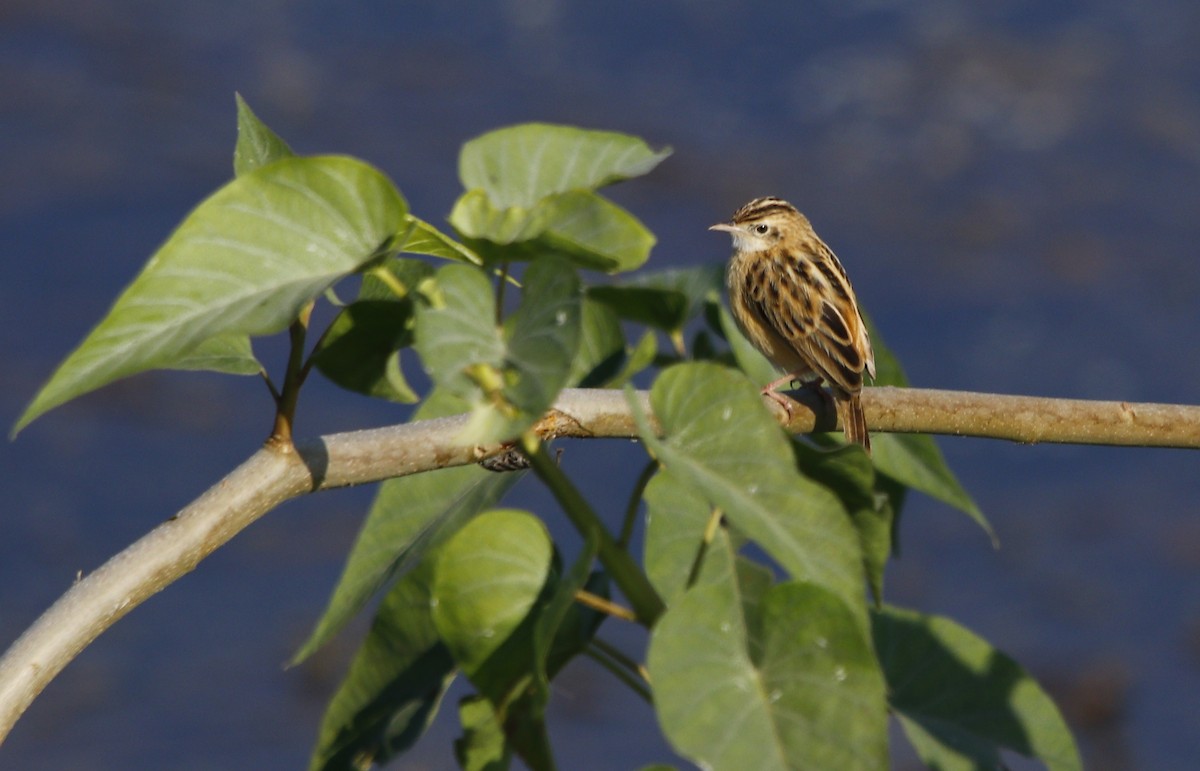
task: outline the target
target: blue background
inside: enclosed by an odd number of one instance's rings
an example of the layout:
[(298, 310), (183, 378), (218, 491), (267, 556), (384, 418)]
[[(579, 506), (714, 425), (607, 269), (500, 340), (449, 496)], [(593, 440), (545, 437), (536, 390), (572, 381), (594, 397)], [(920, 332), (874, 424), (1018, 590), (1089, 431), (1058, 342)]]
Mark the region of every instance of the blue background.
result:
[[(842, 0), (810, 3), (672, 2), (183, 2), (5, 0), (0, 20), (0, 422), (8, 425), (190, 207), (231, 176), (235, 89), (300, 153), (349, 152), (387, 171), (419, 215), (440, 223), (457, 195), (456, 155), (462, 141), (499, 125), (538, 119), (632, 132), (676, 153), (650, 176), (611, 191), (660, 237), (648, 269), (716, 262), (728, 256), (728, 241), (704, 230), (753, 196), (775, 194), (796, 202), (846, 264), (860, 296), (917, 386), (1138, 401), (1200, 402), (1200, 266), (1200, 6), (1188, 0), (1066, 2)], [(1058, 699), (1096, 769), (1189, 769), (1200, 760), (1200, 477), (1194, 452), (1015, 445), (985, 440), (940, 439), (947, 459), (995, 525), (1004, 545), (998, 553), (964, 516), (916, 495), (905, 512), (903, 557), (888, 570), (890, 601), (954, 617), (1026, 664)], [(46, 690), (0, 750), (3, 768), (295, 768), (304, 766), (322, 709), (363, 629), (360, 624), (306, 666), (285, 672), (282, 666), (319, 615), (372, 494), (357, 488), (284, 505), (107, 633)], [(263, 385), (249, 378), (154, 373), (119, 383), (46, 415), (0, 451), (0, 645), (10, 642), (75, 579), (173, 513), (254, 450), (270, 426), (270, 404)], [(556, 684), (553, 731), (564, 769), (607, 769), (671, 759), (649, 711), (584, 661)], [(564, 462), (615, 521), (641, 452), (624, 443), (569, 443)], [(398, 422), (408, 412), (315, 383), (301, 397), (302, 435)], [(451, 709), (401, 768), (450, 768)], [(561, 524), (555, 506), (526, 479), (513, 500)], [(270, 341), (256, 350), (278, 372), (285, 351)], [(613, 624), (610, 634), (634, 651), (642, 638)]]

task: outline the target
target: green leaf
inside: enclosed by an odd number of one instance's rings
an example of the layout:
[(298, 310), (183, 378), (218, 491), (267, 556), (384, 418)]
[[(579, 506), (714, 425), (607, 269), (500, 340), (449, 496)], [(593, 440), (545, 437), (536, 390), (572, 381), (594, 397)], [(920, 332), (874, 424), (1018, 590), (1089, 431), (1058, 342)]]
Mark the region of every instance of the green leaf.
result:
[[(548, 207), (538, 205), (530, 207), (511, 206), (507, 207), (497, 206), (484, 190), (474, 189), (464, 193), (456, 202), (448, 218), (450, 222), (461, 235), (473, 239), (485, 239), (494, 244), (505, 245), (535, 239), (544, 232), (549, 211)], [(522, 254), (526, 259), (532, 255)]]
[(888, 681), (891, 705), (922, 760), (932, 768), (950, 771), (1003, 767), (1000, 750), (1008, 750), (1043, 761), (1050, 771), (1076, 771), (1082, 768), (1078, 750), (1057, 708), (1040, 687), (1016, 662), (952, 620), (888, 607), (872, 615), (875, 646)]
[(783, 583), (766, 591), (756, 608), (757, 619), (747, 619), (745, 598), (737, 585), (729, 582), (700, 585), (682, 595), (665, 613), (652, 632), (648, 663), (660, 725), (676, 750), (708, 769), (884, 769), (887, 765), (886, 707), (883, 679), (859, 621), (842, 600), (820, 587), (800, 582)]
[[(366, 274), (358, 300), (344, 307), (332, 323), (314, 354), (314, 362), (318, 370), (332, 381), (348, 390), (401, 403), (412, 403), (419, 399), (401, 372), (399, 350), (412, 345), (415, 320), (415, 288), (434, 272), (423, 260), (392, 258)], [(374, 271), (387, 270), (393, 281), (386, 282), (379, 279)], [(401, 298), (396, 296), (392, 285), (399, 285), (408, 290)]]
[[(546, 255), (558, 255), (581, 267), (614, 272), (631, 270), (645, 263), (655, 242), (653, 234), (632, 214), (592, 191), (578, 190), (550, 195), (531, 207), (499, 207), (481, 190), (471, 190), (461, 196), (451, 213), (449, 220), (459, 233), (475, 242), (484, 254), (494, 261), (533, 260)], [(506, 247), (497, 249), (488, 243)]]
[[(949, 504), (970, 516), (988, 535), (994, 545), (998, 545), (997, 537), (986, 517), (947, 466), (940, 450), (932, 437), (921, 434), (878, 434), (873, 440), (873, 459), (879, 472), (902, 484)], [(874, 352), (877, 377), (874, 384), (907, 387), (908, 381), (898, 360), (886, 344), (871, 318), (864, 313)]]
[(544, 228), (538, 239), (530, 246), (534, 250), (550, 250), (564, 255), (580, 266), (609, 272), (628, 271), (638, 268), (646, 262), (656, 241), (655, 237), (637, 218), (621, 207), (592, 191), (571, 191), (550, 197), (539, 206), (544, 216)]
[(257, 118), (240, 94), (235, 94), (237, 109), (237, 123), (238, 137), (234, 153), (234, 168), (236, 176), (242, 176), (270, 163), (295, 155), (287, 143)]
[(596, 286), (588, 289), (588, 296), (607, 305), (623, 319), (643, 324), (670, 333), (677, 333), (709, 304), (718, 302), (723, 290), (724, 265), (704, 265), (690, 268), (675, 268), (637, 275), (620, 284)]
[[(442, 543), (475, 515), (496, 503), (522, 477), (522, 473), (494, 474), (474, 465), (439, 470), (387, 480), (382, 484), (361, 531), (349, 555), (341, 577), (322, 616), (310, 636), (293, 658), (293, 665), (304, 660), (340, 631), (381, 587), (419, 562), (427, 552)], [(414, 420), (430, 419), (463, 412), (466, 404), (442, 391), (434, 391), (415, 413)]]
[[(172, 364), (171, 369), (216, 371), (227, 374), (257, 375), (264, 370), (253, 354), (249, 335), (233, 333), (215, 337), (201, 343), (191, 352)], [(240, 94), (236, 94), (238, 137), (234, 154), (235, 176), (241, 176), (271, 162), (294, 155), (288, 144), (257, 118)]]
[(575, 599), (579, 590), (589, 587), (590, 570), (598, 551), (598, 536), (592, 531), (587, 537), (580, 553), (573, 564), (555, 583), (552, 593), (541, 608), (536, 620), (532, 638), (534, 707), (536, 719), (541, 720), (550, 697), (550, 679), (569, 659), (583, 650), (591, 639), (602, 618), (597, 612), (581, 610)]
[[(532, 769), (553, 769), (553, 757), (545, 722), (545, 709), (550, 696), (549, 681), (569, 660), (587, 647), (603, 617), (575, 603), (575, 593), (582, 587), (606, 597), (604, 580), (594, 576), (589, 580), (588, 569), (596, 554), (596, 539), (588, 539), (580, 556), (561, 579), (556, 579), (558, 562), (555, 554), (541, 590), (536, 593), (541, 551), (532, 559), (511, 549), (510, 535), (524, 546), (535, 544), (540, 551), (542, 541), (528, 536), (541, 523), (526, 513), (506, 511), (486, 513), (450, 543), (463, 545), (463, 563), (449, 565), (444, 569), (459, 571), (473, 608), (484, 608), (482, 614), (465, 618), (462, 629), (470, 638), (466, 643), (472, 647), (479, 642), (472, 625), (500, 618), (500, 627), (510, 630), (501, 641), (502, 633), (480, 635), (497, 643), (468, 674), (487, 698), (495, 722), (502, 725), (507, 744)], [(517, 584), (527, 591), (516, 593), (517, 601), (530, 596), (534, 599), (523, 615), (518, 611), (508, 616), (491, 604), (494, 600), (503, 605), (512, 599)], [(467, 566), (472, 551), (481, 562)], [(515, 522), (518, 526), (515, 533), (510, 533)], [(467, 739), (474, 740), (469, 729)]]
[(641, 139), (621, 133), (589, 130), (559, 125), (528, 123), (495, 130), (467, 142), (460, 153), (459, 172), (464, 189), (481, 189), (498, 208), (520, 207), (529, 208), (546, 196), (573, 190), (591, 190), (621, 180), (646, 174), (671, 153), (670, 148), (655, 152)]
[(648, 331), (640, 338), (638, 342), (628, 353), (625, 365), (619, 373), (604, 383), (604, 387), (608, 388), (621, 387), (628, 383), (638, 374), (653, 364), (657, 354), (657, 341), (655, 333)]
[[(654, 243), (654, 237), (633, 215), (594, 192), (598, 187), (648, 172), (669, 154), (669, 150), (654, 152), (642, 140), (627, 135), (543, 124), (525, 124), (494, 131), (466, 143), (460, 155), (460, 174), (466, 191), (451, 210), (450, 223), (465, 237), (478, 241), (478, 247), (493, 261), (529, 260), (548, 253), (567, 258), (579, 266), (609, 271), (629, 270), (644, 264)], [(488, 243), (510, 247), (498, 251)]]
[(468, 376), (468, 368), (480, 364), (500, 368), (504, 363), (505, 341), (495, 322), (495, 301), (491, 284), (483, 271), (469, 266), (452, 264), (438, 269), (433, 284), (434, 295), (428, 307), (419, 307), (414, 345), (433, 381), (455, 395), (464, 398), (474, 406), (483, 400), (479, 388)]
[[(466, 674), (474, 680), (480, 675), (488, 661), (530, 615), (547, 582), (553, 557), (553, 548), (542, 521), (524, 511), (498, 509), (483, 513), (464, 526), (438, 550), (431, 593), (434, 622), (440, 636)], [(494, 700), (495, 692), (477, 682), (480, 691)]]
[[(364, 272), (357, 300), (364, 301), (400, 301), (408, 299), (419, 293), (434, 274), (434, 268), (422, 259), (395, 256), (380, 262)], [(411, 329), (412, 321), (405, 325)]]
[(631, 401), (641, 438), (656, 458), (725, 514), (729, 521), (775, 559), (790, 575), (828, 588), (859, 613), (864, 629), (866, 622), (861, 553), (857, 536), (843, 506), (830, 491), (797, 473), (789, 440), (764, 407), (757, 391), (741, 374), (710, 363), (676, 365), (660, 375), (651, 390), (650, 403), (665, 435), (659, 440), (635, 401)]
[(567, 383), (579, 343), (581, 298), (578, 278), (568, 264), (546, 257), (533, 263), (526, 272), (520, 307), (499, 330), (494, 323), (495, 302), (485, 275), (479, 269), (453, 264), (438, 270), (432, 306), (419, 311), (415, 345), (433, 381), (470, 402), (472, 415), (463, 433), (462, 441), (478, 444), (510, 440), (538, 420)]
[(572, 364), (568, 382), (586, 388), (598, 387), (618, 376), (626, 359), (625, 338), (618, 319), (614, 313), (605, 306), (584, 297), (581, 308), (580, 340), (576, 356)]
[(779, 375), (778, 369), (747, 340), (726, 308), (722, 306), (719, 311), (719, 316), (721, 329), (730, 347), (738, 366), (749, 378), (754, 383), (761, 387), (775, 380)]
[[(773, 583), (772, 569), (736, 555), (744, 539), (720, 519), (713, 528), (713, 515), (721, 512), (709, 505), (675, 474), (663, 468), (648, 485), (644, 495), (647, 506), (645, 561), (648, 576), (668, 607), (692, 587), (710, 584), (737, 583), (748, 628), (758, 630), (758, 608), (762, 596)], [(757, 646), (757, 640), (751, 634), (751, 644)]]
[(350, 305), (335, 319), (316, 356), (316, 366), (329, 379), (348, 390), (401, 403), (418, 402), (419, 397), (408, 384), (401, 371), (397, 351), (411, 339), (411, 333), (405, 326), (412, 316), (411, 302), (406, 307), (397, 302), (377, 301), (359, 301)]
[[(588, 576), (597, 551), (597, 539), (589, 536), (581, 553), (568, 571), (557, 581), (552, 574), (529, 615), (507, 641), (475, 675), (483, 690), (491, 695), (498, 717), (502, 716), (509, 745), (531, 769), (554, 769), (553, 755), (545, 722), (546, 707), (550, 697), (550, 680), (569, 660), (583, 651), (593, 638), (603, 616), (576, 603), (575, 598), (577, 591), (586, 587), (592, 593), (607, 597), (607, 585), (601, 575)], [(557, 555), (553, 565), (557, 573)]]
[(600, 285), (588, 287), (588, 297), (611, 308), (620, 318), (669, 332), (678, 331), (687, 321), (687, 298), (680, 292), (670, 289), (621, 285)]
[(405, 220), (411, 229), (407, 238), (398, 251), (409, 253), (420, 254), (479, 265), (483, 264), (482, 258), (468, 247), (446, 235), (429, 223), (409, 214)]
[(311, 771), (356, 768), (369, 761), (379, 765), (410, 748), (428, 727), (454, 674), (454, 661), (439, 640), (430, 615), (429, 594), (429, 567), (423, 566), (405, 576), (384, 598), (367, 636), (353, 660), (347, 674), (326, 710), (310, 763)]
[(667, 606), (671, 606), (697, 576), (700, 568), (709, 562), (704, 559), (709, 547), (704, 541), (705, 530), (715, 509), (699, 491), (687, 483), (678, 475), (664, 468), (647, 485), (643, 496), (647, 507), (645, 528), (644, 561), (647, 576)]
[(873, 460), (879, 472), (905, 485), (946, 503), (964, 512), (986, 532), (994, 546), (998, 545), (997, 536), (985, 516), (949, 469), (940, 450), (931, 436), (920, 434), (879, 434), (872, 437)]
[(14, 433), (49, 409), (120, 378), (151, 369), (169, 367), (194, 351), (202, 342), (221, 335), (263, 335), (281, 331), (296, 319), (300, 309), (334, 282), (376, 257), (400, 225), (407, 205), (387, 177), (362, 162), (346, 157), (293, 157), (280, 160), (233, 180), (198, 206), (163, 245), (96, 328), (60, 366), (17, 422)]
[(517, 376), (504, 391), (508, 400), (526, 414), (514, 426), (500, 431), (500, 435), (513, 436), (545, 412), (568, 381), (579, 345), (582, 296), (580, 283), (575, 271), (563, 262), (552, 259), (541, 259), (531, 265), (524, 275), (524, 286), (520, 308), (505, 322), (505, 335), (508, 342), (507, 368)]
[(256, 375), (264, 370), (254, 355), (249, 336), (242, 334), (233, 333), (214, 337), (199, 344), (187, 354), (169, 365), (171, 369), (213, 371), (227, 374)]
[(601, 619), (598, 614), (574, 604), (575, 591), (586, 583), (592, 592), (604, 590), (586, 579), (597, 546), (590, 539), (579, 559), (561, 580), (556, 578), (559, 564), (542, 521), (525, 512), (508, 510), (486, 512), (466, 526), (438, 552), (433, 597), (433, 614), (439, 633), (479, 692), (490, 701), (510, 746), (531, 769), (553, 769), (554, 763), (544, 718), (549, 679), (590, 641)]
[(876, 603), (880, 603), (883, 592), (884, 570), (891, 552), (892, 540), (892, 509), (889, 497), (876, 491), (874, 469), (869, 456), (853, 447), (842, 445), (830, 450), (818, 449), (801, 441), (793, 440), (793, 447), (802, 473), (826, 486), (837, 495), (848, 510), (859, 537), (868, 583)]
[(459, 707), (460, 721), (464, 729), (463, 736), (454, 742), (455, 757), (462, 771), (503, 771), (510, 767), (511, 756), (503, 729), (490, 702), (481, 696), (474, 696), (461, 700)]
[(735, 367), (736, 363), (731, 353), (726, 350), (717, 347), (712, 335), (707, 330), (701, 329), (694, 335), (691, 346), (691, 359), (699, 361), (704, 360), (717, 362), (726, 366)]
[(681, 317), (676, 323), (676, 327), (666, 328), (668, 332), (681, 328), (689, 321), (697, 317), (707, 308), (718, 305), (724, 292), (725, 264), (721, 263), (700, 265), (686, 268), (671, 268), (654, 272), (639, 274), (626, 283), (627, 287), (635, 289), (666, 290), (683, 297), (684, 302), (681, 312)]

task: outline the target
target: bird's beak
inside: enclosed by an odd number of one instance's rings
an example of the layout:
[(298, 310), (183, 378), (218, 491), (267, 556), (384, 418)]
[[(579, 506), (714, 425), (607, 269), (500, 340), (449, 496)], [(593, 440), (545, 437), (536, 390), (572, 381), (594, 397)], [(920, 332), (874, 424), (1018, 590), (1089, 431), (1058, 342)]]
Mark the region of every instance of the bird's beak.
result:
[(736, 226), (725, 223), (719, 223), (713, 225), (708, 228), (711, 231), (720, 231), (732, 233), (736, 233), (740, 231)]

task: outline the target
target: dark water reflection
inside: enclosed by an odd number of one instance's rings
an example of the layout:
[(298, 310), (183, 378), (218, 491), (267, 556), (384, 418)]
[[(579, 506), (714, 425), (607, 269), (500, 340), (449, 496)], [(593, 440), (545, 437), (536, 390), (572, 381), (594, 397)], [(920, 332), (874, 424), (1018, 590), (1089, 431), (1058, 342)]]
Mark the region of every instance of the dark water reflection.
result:
[[(541, 119), (628, 130), (677, 150), (659, 172), (615, 193), (660, 236), (657, 266), (722, 260), (728, 246), (703, 230), (751, 196), (773, 192), (798, 202), (849, 266), (860, 294), (918, 385), (1133, 400), (1198, 402), (1200, 146), (1200, 7), (1191, 2), (996, 2), (985, 11), (952, 0), (919, 2), (572, 4), (543, 0), (494, 3), (182, 4), (9, 0), (0, 11), (0, 291), (0, 414), (8, 423), (190, 206), (230, 176), (234, 89), (301, 152), (347, 151), (391, 173), (418, 212), (437, 221), (456, 197), (455, 156), (462, 140), (507, 122)], [(1091, 768), (1191, 768), (1200, 754), (1200, 528), (1194, 512), (1200, 486), (1194, 453), (1022, 446), (944, 439), (945, 454), (997, 526), (1005, 546), (997, 554), (965, 519), (926, 500), (912, 500), (905, 522), (905, 554), (889, 574), (892, 601), (955, 616), (1031, 666), (1060, 699), (1090, 750)], [(38, 700), (0, 753), (3, 767), (122, 768), (300, 768), (324, 702), (353, 644), (348, 638), (311, 666), (284, 673), (280, 667), (321, 609), (371, 491), (351, 490), (297, 503), (273, 514), (108, 633)], [(0, 449), (4, 503), (0, 527), (0, 641), (11, 639), (73, 580), (171, 513), (247, 454), (266, 430), (266, 397), (258, 383), (201, 375), (154, 375), (119, 384), (55, 412)], [(651, 712), (625, 699), (584, 663), (559, 687), (555, 729), (565, 768), (625, 768), (670, 756), (650, 730)], [(302, 432), (341, 430), (395, 420), (398, 412), (320, 385), (304, 395)], [(569, 447), (566, 461), (600, 497), (631, 462), (627, 446)], [(448, 768), (452, 721), (441, 721), (411, 768)], [(516, 503), (554, 515), (554, 507), (527, 483)]]

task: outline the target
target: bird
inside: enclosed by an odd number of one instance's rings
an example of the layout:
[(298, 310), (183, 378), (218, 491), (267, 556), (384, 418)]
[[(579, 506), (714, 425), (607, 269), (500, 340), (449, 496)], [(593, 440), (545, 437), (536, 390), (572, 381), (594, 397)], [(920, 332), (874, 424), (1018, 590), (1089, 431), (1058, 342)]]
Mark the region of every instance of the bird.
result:
[(847, 440), (861, 446), (869, 455), (870, 439), (860, 399), (865, 374), (875, 378), (874, 356), (868, 332), (846, 272), (832, 250), (817, 236), (809, 220), (791, 204), (777, 197), (760, 197), (739, 208), (728, 223), (717, 223), (708, 229), (730, 233), (734, 250), (725, 275), (732, 314), (743, 334), (774, 366), (788, 373), (761, 390), (791, 413), (790, 403), (774, 389), (798, 380), (818, 388), (821, 380), (828, 384)]

